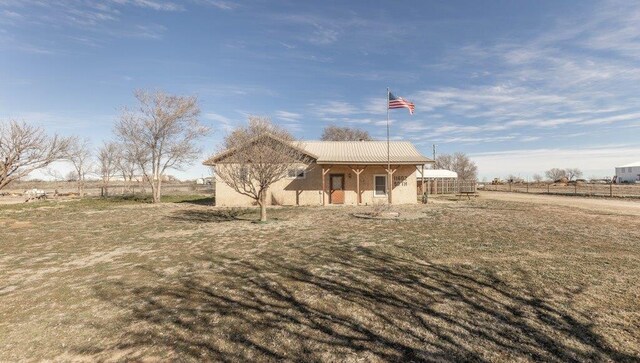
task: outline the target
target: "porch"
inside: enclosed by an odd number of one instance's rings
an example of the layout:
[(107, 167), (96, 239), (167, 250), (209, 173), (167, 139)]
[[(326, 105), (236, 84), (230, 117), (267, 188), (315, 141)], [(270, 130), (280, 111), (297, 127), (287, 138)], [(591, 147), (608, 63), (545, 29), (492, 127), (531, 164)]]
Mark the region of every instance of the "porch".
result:
[(322, 181), (321, 189), (322, 197), (322, 205), (336, 204), (359, 205), (368, 205), (381, 203), (400, 204), (413, 204), (417, 202), (417, 185), (415, 175), (416, 165), (391, 165), (387, 169), (387, 165), (377, 164), (355, 165), (323, 164), (317, 166), (321, 175)]

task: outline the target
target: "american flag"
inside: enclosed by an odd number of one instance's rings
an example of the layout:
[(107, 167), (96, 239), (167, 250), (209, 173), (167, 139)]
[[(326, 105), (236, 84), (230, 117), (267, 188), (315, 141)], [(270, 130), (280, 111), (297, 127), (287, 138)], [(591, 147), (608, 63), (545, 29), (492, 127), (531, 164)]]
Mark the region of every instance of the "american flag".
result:
[(408, 108), (411, 115), (413, 115), (415, 109), (415, 105), (411, 102), (403, 99), (402, 97), (398, 97), (394, 96), (391, 92), (389, 92), (389, 96), (388, 105), (389, 109), (404, 108)]

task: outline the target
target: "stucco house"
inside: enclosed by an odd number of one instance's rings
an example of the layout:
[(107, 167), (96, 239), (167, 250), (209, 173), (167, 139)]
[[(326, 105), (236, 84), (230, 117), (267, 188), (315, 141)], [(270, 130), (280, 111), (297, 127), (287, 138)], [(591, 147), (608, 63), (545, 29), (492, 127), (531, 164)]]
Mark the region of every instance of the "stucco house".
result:
[[(405, 141), (389, 141), (389, 154), (390, 168), (387, 170), (387, 141), (304, 141), (297, 144), (305, 153), (306, 163), (292, 166), (284, 178), (271, 185), (267, 198), (269, 205), (328, 205), (332, 204), (369, 205), (380, 203), (411, 204), (418, 202), (416, 170), (420, 170), (426, 165), (434, 161), (421, 155), (412, 143)], [(216, 206), (249, 206), (254, 204), (253, 199), (238, 193), (216, 176)], [(226, 151), (205, 160), (204, 165), (213, 166), (224, 161)], [(389, 191), (389, 184), (393, 185)]]

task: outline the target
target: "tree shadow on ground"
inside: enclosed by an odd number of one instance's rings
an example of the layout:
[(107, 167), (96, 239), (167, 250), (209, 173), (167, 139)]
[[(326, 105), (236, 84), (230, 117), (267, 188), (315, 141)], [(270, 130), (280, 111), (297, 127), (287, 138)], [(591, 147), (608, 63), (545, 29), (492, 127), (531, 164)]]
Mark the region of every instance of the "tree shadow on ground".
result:
[(184, 222), (198, 222), (211, 223), (226, 222), (240, 220), (245, 220), (245, 216), (254, 212), (250, 210), (241, 208), (230, 208), (226, 209), (215, 209), (199, 210), (189, 209), (176, 211), (171, 215), (168, 218), (173, 221)]
[(180, 201), (177, 203), (184, 204), (188, 204), (204, 206), (213, 206), (214, 204), (215, 198), (213, 197), (202, 197), (204, 198), (193, 199), (189, 199)]
[(344, 248), (332, 246), (298, 260), (288, 260), (277, 254), (264, 254), (251, 259), (218, 258), (205, 261), (212, 266), (209, 270), (194, 270), (176, 277), (152, 271), (147, 283), (105, 285), (96, 292), (98, 296), (126, 313), (110, 328), (122, 333), (114, 337), (112, 344), (81, 348), (76, 351), (100, 360), (115, 355), (125, 360), (152, 359), (173, 359), (231, 361), (403, 361), (508, 361), (525, 360), (558, 362), (607, 361), (637, 361), (640, 357), (615, 350), (594, 329), (589, 316), (573, 309), (571, 303), (581, 290), (566, 290), (555, 293), (552, 299), (522, 285), (518, 287), (508, 284), (490, 271), (461, 265), (445, 265), (418, 261), (361, 247)]

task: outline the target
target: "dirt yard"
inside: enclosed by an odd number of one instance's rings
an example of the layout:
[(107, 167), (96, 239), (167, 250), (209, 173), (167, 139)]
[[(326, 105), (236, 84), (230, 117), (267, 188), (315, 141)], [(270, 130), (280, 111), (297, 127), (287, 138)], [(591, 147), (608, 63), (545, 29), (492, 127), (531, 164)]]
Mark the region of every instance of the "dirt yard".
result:
[(207, 207), (204, 199), (154, 205), (130, 201), (85, 200), (61, 203), (47, 202), (0, 206), (0, 361), (123, 361), (210, 360), (236, 362), (253, 361), (532, 361), (563, 362), (640, 361), (640, 219), (635, 215), (588, 207), (572, 208), (564, 204), (479, 198), (475, 200), (454, 202), (441, 200), (425, 205), (397, 208), (401, 215), (422, 215), (420, 219), (374, 220), (353, 218), (352, 213), (368, 211), (368, 207), (270, 208), (271, 223), (253, 224), (256, 215)]

